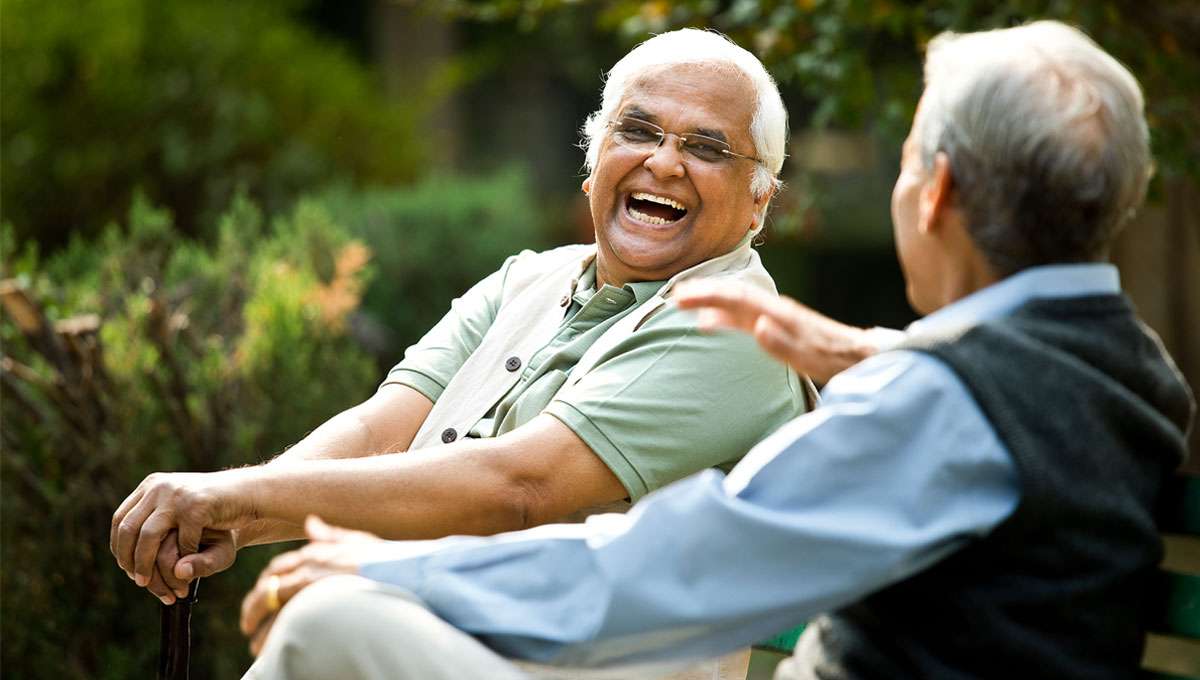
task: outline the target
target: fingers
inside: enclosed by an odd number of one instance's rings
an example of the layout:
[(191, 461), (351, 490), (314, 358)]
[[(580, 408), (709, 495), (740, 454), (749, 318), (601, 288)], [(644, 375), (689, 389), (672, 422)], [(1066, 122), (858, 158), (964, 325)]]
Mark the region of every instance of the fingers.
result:
[(143, 525), (154, 509), (148, 504), (139, 502), (120, 520), (116, 528), (117, 532), (114, 549), (114, 554), (121, 568), (136, 581), (139, 586), (146, 586), (149, 581), (148, 574), (144, 574), (140, 579), (134, 568), (135, 562), (135, 550)]
[[(306, 575), (306, 569), (278, 574), (274, 574), (264, 571), (255, 585), (243, 600), (241, 611), (240, 625), (243, 635), (252, 636), (268, 617), (272, 617), (295, 595), (314, 580)], [(279, 605), (278, 609), (270, 606), (270, 592), (273, 577), (278, 578), (278, 587), (275, 594)]]
[(307, 537), (313, 541), (335, 541), (352, 532), (348, 530), (338, 528), (328, 524), (315, 515), (307, 515), (304, 526)]
[(786, 330), (773, 317), (763, 316), (757, 320), (753, 330), (753, 336), (760, 346), (776, 359), (787, 363), (791, 363), (794, 348), (791, 342), (792, 334)]
[(778, 314), (781, 308), (778, 304), (779, 298), (774, 292), (745, 284), (711, 280), (683, 283), (673, 292), (673, 298), (682, 309), (700, 309), (699, 325), (703, 331), (725, 328), (751, 332), (756, 321), (761, 315)]
[(195, 578), (206, 577), (229, 568), (234, 562), (236, 558), (236, 549), (230, 532), (217, 532), (208, 543), (204, 544), (198, 552), (181, 557), (175, 565), (174, 570), (175, 578), (185, 583)]
[(249, 646), (252, 656), (258, 657), (266, 643), (267, 639), (275, 621), (277, 615), (273, 614), (262, 621), (251, 637)]
[(270, 612), (267, 606), (267, 576), (265, 572), (243, 599), (241, 609), (239, 623), (240, 629), (243, 634), (249, 636), (253, 635), (263, 621), (266, 616), (273, 616), (275, 612)]
[(746, 321), (725, 310), (713, 307), (703, 307), (698, 310), (697, 321), (698, 328), (703, 331), (712, 331), (724, 329), (737, 330), (746, 330), (742, 327)]
[(175, 601), (175, 595), (169, 586), (167, 586), (160, 570), (156, 568), (146, 587), (147, 590), (157, 598), (165, 605), (172, 605)]
[(133, 548), (133, 569), (135, 581), (140, 585), (144, 586), (148, 584), (155, 570), (155, 562), (164, 538), (173, 528), (170, 517), (162, 511), (155, 511), (146, 519), (136, 537), (136, 543)]
[(179, 538), (179, 546), (181, 554), (186, 555), (194, 553), (199, 550), (202, 535), (205, 527), (199, 523), (187, 521), (187, 513), (183, 513), (180, 518), (178, 530)]
[[(176, 532), (172, 531), (165, 536), (160, 546), (156, 561), (156, 571), (162, 581), (171, 592), (178, 597), (186, 597), (188, 590), (188, 581), (177, 577), (175, 573), (175, 567), (181, 557), (176, 537)], [(171, 603), (164, 600), (167, 605)]]
[(367, 532), (337, 527), (326, 523), (315, 515), (310, 515), (306, 518), (305, 525), (306, 534), (310, 540), (318, 542), (352, 542), (375, 541), (381, 540), (375, 535)]
[(310, 559), (309, 552), (302, 548), (298, 550), (283, 553), (273, 558), (263, 570), (261, 577), (268, 577), (272, 575), (281, 575), (296, 570), (303, 564)]
[[(110, 551), (120, 564), (121, 553), (118, 546), (119, 533), (123, 522), (131, 510), (137, 505), (143, 494), (142, 486), (140, 484), (139, 487), (125, 499), (114, 513), (111, 521), (110, 536)], [(129, 571), (122, 564), (122, 568), (132, 577)]]
[(672, 295), (673, 299), (684, 309), (692, 309), (700, 307), (715, 307), (737, 312), (750, 307), (760, 307), (765, 300), (775, 297), (775, 293), (755, 286), (725, 281), (701, 280), (678, 285)]

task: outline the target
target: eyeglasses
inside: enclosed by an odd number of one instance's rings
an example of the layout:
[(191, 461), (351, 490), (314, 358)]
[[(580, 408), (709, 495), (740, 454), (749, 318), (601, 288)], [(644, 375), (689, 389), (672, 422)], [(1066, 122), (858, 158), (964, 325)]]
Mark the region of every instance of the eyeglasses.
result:
[[(641, 153), (652, 153), (663, 144), (668, 133), (658, 125), (640, 119), (627, 116), (608, 123), (613, 141), (623, 147)], [(763, 161), (754, 157), (733, 152), (727, 142), (700, 134), (679, 135), (675, 133), (680, 148), (694, 158), (705, 163), (720, 163), (734, 159), (746, 159), (759, 163)]]

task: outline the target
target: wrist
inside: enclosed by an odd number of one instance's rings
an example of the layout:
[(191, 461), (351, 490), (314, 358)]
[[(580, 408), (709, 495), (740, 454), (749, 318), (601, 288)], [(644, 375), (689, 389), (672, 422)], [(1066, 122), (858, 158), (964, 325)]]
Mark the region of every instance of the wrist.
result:
[(864, 359), (877, 351), (877, 347), (872, 341), (869, 330), (834, 322), (829, 337), (829, 354), (840, 371)]
[(211, 474), (215, 477), (212, 489), (217, 497), (217, 507), (221, 508), (219, 520), (223, 526), (243, 533), (257, 520), (263, 516), (263, 496), (268, 482), (265, 475), (260, 472), (261, 465), (220, 471)]

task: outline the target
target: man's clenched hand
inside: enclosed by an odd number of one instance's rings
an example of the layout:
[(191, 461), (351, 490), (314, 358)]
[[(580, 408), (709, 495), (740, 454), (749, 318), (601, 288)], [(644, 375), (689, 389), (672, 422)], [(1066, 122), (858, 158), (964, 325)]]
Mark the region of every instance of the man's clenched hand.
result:
[(110, 549), (122, 569), (140, 586), (145, 587), (169, 605), (177, 595), (185, 594), (187, 581), (225, 569), (233, 562), (235, 550), (231, 530), (245, 525), (254, 518), (252, 497), (239, 487), (239, 470), (215, 473), (156, 473), (147, 477), (124, 501), (113, 515), (110, 536)]

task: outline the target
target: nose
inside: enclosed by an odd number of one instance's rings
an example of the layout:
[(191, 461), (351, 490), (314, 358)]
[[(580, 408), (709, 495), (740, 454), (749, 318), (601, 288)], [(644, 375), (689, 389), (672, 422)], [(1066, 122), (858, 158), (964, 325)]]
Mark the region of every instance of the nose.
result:
[(682, 140), (678, 136), (667, 132), (660, 140), (659, 145), (647, 156), (643, 165), (657, 177), (680, 177), (685, 174), (683, 153), (681, 149)]

